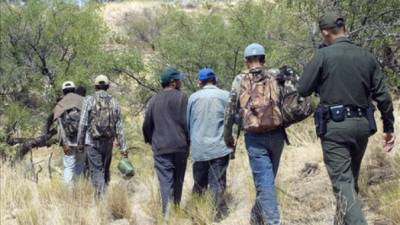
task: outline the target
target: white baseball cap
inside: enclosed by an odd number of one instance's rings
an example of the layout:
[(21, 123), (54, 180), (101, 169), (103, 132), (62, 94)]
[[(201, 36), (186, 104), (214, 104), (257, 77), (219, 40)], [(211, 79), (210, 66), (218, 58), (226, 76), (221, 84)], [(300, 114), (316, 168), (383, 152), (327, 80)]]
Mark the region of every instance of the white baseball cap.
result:
[(75, 84), (73, 84), (75, 83), (71, 81), (67, 81), (65, 82), (64, 82), (62, 86), (62, 90), (68, 89), (71, 88), (76, 88)]
[(99, 85), (102, 84), (109, 85), (109, 80), (107, 76), (103, 75), (98, 75), (95, 79), (95, 85)]

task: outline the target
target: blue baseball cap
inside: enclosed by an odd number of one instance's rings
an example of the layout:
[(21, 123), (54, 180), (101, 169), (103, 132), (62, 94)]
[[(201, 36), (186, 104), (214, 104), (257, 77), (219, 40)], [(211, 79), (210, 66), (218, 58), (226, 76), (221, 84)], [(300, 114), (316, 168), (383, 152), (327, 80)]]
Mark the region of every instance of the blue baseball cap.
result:
[(198, 73), (198, 78), (200, 81), (204, 81), (211, 78), (215, 78), (216, 76), (214, 72), (211, 68), (202, 68), (204, 69), (200, 69)]
[(168, 67), (162, 71), (160, 77), (160, 79), (162, 83), (167, 82), (174, 80), (183, 80), (184, 76), (184, 75), (175, 68), (171, 67)]

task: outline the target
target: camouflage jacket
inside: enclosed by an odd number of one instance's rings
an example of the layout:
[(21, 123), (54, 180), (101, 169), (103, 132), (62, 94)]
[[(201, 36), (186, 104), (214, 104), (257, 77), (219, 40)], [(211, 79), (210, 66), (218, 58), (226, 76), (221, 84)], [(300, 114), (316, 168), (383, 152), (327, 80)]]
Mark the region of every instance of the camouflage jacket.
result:
[[(224, 122), (224, 137), (225, 143), (228, 143), (233, 141), (233, 125), (235, 124), (239, 125), (241, 123), (240, 120), (240, 112), (239, 114), (240, 108), (239, 103), (240, 85), (241, 81), (245, 75), (245, 73), (243, 73), (236, 76), (233, 81), (229, 97), (228, 105), (225, 109)], [(240, 129), (239, 126), (238, 129)]]
[[(95, 100), (96, 100), (94, 96), (87, 96), (84, 100), (82, 109), (81, 113), (81, 117), (78, 132), (78, 144), (81, 145), (84, 143), (86, 145), (94, 145), (94, 141), (90, 134), (89, 130), (88, 132), (89, 122), (93, 120), (90, 117), (90, 112), (96, 104)], [(118, 101), (113, 97), (111, 103), (117, 117), (116, 130), (116, 136), (121, 151), (126, 151), (127, 147), (123, 130), (123, 125), (121, 111)], [(110, 95), (106, 91), (98, 91), (93, 95), (100, 95), (98, 96), (106, 95)]]

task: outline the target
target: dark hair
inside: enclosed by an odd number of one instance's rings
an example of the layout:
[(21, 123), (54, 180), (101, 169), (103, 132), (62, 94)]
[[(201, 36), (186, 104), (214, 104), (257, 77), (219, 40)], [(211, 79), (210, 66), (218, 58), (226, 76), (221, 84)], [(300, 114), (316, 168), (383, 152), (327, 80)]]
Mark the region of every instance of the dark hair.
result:
[(252, 56), (246, 57), (246, 61), (250, 63), (253, 62), (258, 62), (265, 63), (265, 55), (254, 55), (256, 56)]
[(202, 87), (203, 86), (204, 86), (210, 83), (213, 83), (211, 84), (216, 85), (217, 81), (215, 77), (213, 78), (209, 78), (200, 82)]
[(62, 90), (64, 95), (65, 95), (69, 93), (74, 93), (76, 89), (74, 88), (66, 88)]
[(162, 88), (166, 88), (166, 87), (170, 86), (171, 82), (169, 81), (165, 81), (167, 82), (162, 82), (161, 84)]
[(179, 81), (180, 80), (174, 79), (169, 81), (163, 82), (161, 84), (162, 88), (166, 88), (172, 85), (173, 82)]
[(107, 84), (98, 84), (100, 85), (95, 85), (95, 89), (98, 90), (105, 90), (105, 91), (109, 89), (109, 85)]
[(75, 93), (83, 97), (87, 96), (86, 95), (86, 89), (85, 87), (80, 85), (80, 86), (77, 87)]

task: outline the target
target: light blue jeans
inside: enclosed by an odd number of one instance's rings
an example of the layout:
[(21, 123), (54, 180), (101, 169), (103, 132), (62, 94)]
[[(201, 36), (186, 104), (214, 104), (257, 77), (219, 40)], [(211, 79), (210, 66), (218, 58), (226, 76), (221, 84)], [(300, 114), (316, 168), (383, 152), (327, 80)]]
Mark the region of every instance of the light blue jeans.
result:
[(283, 150), (285, 136), (282, 128), (268, 132), (259, 134), (251, 133), (245, 133), (245, 142), (248, 153), (251, 168), (256, 189), (256, 199), (251, 214), (251, 225), (258, 225), (265, 224), (272, 225), (280, 225), (280, 215), (278, 207), (276, 190), (275, 187), (275, 178), (278, 170), (280, 158)]
[(85, 152), (77, 152), (75, 149), (72, 154), (68, 155), (64, 155), (63, 161), (64, 167), (64, 171), (63, 178), (64, 182), (68, 184), (79, 177), (81, 174), (82, 176), (85, 169), (86, 156)]

